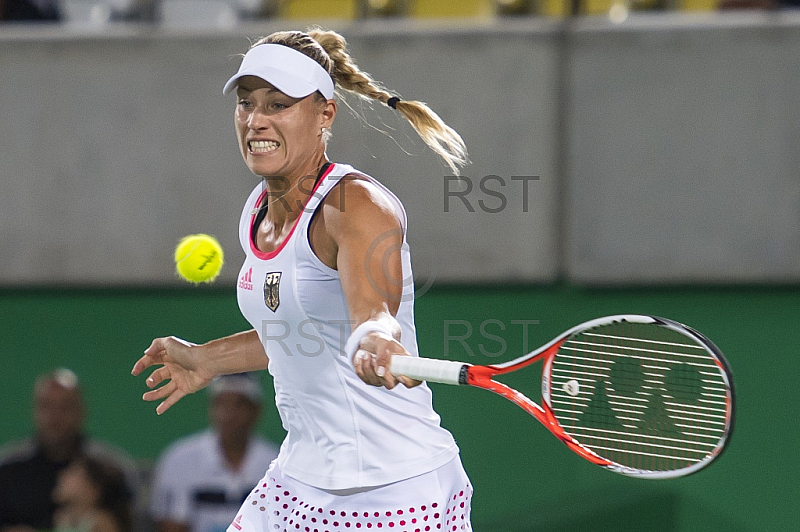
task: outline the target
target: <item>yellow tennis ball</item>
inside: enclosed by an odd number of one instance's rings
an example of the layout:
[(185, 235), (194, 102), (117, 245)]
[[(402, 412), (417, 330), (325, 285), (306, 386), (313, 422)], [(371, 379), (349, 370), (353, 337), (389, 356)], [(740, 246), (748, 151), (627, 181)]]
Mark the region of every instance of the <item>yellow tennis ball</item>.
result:
[(214, 281), (219, 274), (224, 262), (223, 249), (215, 237), (205, 234), (194, 234), (182, 238), (176, 247), (174, 257), (177, 273), (186, 280), (193, 283), (210, 282)]

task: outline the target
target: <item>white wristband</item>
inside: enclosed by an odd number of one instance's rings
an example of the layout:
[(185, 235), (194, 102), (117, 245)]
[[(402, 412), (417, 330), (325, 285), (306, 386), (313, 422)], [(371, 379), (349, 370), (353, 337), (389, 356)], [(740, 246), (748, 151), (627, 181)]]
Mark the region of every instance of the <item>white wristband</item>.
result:
[(351, 363), (356, 352), (359, 348), (361, 340), (367, 335), (373, 333), (382, 333), (392, 338), (393, 338), (392, 330), (384, 324), (373, 320), (369, 320), (364, 322), (355, 329), (345, 343), (345, 347), (344, 351), (348, 359)]

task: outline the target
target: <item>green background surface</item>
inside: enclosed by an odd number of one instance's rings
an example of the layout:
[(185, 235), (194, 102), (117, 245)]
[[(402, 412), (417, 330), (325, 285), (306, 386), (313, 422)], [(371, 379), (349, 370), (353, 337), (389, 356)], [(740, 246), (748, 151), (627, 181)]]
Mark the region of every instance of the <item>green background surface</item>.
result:
[[(416, 300), (416, 315), (420, 352), (427, 356), (481, 363), (505, 361), (525, 353), (523, 327), (511, 321), (529, 320), (527, 346), (529, 351), (581, 321), (609, 314), (634, 313), (661, 315), (690, 325), (710, 337), (726, 355), (734, 372), (737, 394), (736, 428), (729, 448), (712, 467), (688, 478), (663, 481), (647, 481), (615, 475), (578, 458), (526, 413), (501, 398), (482, 390), (433, 385), (435, 406), (462, 449), (462, 459), (474, 485), (473, 518), (475, 531), (615, 530), (697, 531), (708, 530), (733, 531), (796, 530), (800, 516), (800, 498), (793, 494), (799, 469), (795, 451), (800, 441), (800, 430), (791, 414), (796, 411), (795, 377), (798, 373), (796, 334), (800, 320), (800, 287), (684, 287), (587, 289), (564, 285), (543, 286), (435, 287)], [(201, 288), (197, 289), (20, 289), (0, 291), (0, 351), (4, 364), (0, 389), (4, 408), (0, 421), (0, 444), (27, 435), (31, 429), (31, 386), (37, 374), (63, 365), (80, 375), (89, 406), (89, 433), (119, 445), (147, 466), (172, 440), (206, 426), (205, 398), (196, 396), (186, 398), (163, 416), (155, 416), (154, 404), (141, 401), (145, 379), (130, 376), (132, 364), (155, 336), (174, 335), (199, 343), (249, 327), (239, 313), (233, 288)], [(540, 372), (537, 365), (507, 381), (535, 399), (539, 398)], [(259, 428), (266, 437), (279, 441), (284, 434), (271, 400)], [(474, 331), (465, 344), (446, 338), (466, 333), (468, 322)], [(264, 385), (271, 395), (271, 383), (264, 373)]]

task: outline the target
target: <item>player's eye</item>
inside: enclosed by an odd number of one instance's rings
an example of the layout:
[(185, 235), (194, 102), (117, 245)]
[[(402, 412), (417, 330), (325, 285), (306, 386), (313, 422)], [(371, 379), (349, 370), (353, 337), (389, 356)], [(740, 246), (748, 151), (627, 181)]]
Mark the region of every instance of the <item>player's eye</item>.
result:
[(252, 104), (249, 100), (241, 99), (243, 100), (239, 100), (238, 105), (240, 108), (244, 109), (248, 109), (252, 108)]

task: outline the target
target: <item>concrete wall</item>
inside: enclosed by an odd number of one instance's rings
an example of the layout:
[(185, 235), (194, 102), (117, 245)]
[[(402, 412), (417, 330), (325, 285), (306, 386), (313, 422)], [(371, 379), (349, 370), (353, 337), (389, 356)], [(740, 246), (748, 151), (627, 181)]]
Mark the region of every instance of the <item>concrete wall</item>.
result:
[[(234, 281), (241, 256), (235, 231), (242, 203), (257, 181), (240, 160), (232, 127), (233, 99), (221, 96), (222, 83), (239, 67), (235, 54), (246, 50), (249, 37), (272, 30), (248, 28), (234, 34), (207, 36), (158, 32), (120, 36), (31, 35), (3, 41), (0, 52), (3, 75), (0, 81), (2, 214), (0, 281), (5, 284), (175, 283), (170, 256), (177, 239), (190, 232), (208, 232), (219, 236), (230, 258), (222, 279)], [(555, 199), (555, 93), (553, 85), (555, 66), (554, 32), (452, 31), (404, 31), (387, 36), (376, 28), (347, 31), (356, 60), (378, 79), (407, 98), (426, 101), (464, 136), (475, 162), (462, 172), (474, 185), (474, 192), (463, 201), (454, 197), (445, 210), (444, 186), (451, 171), (426, 148), (414, 131), (387, 107), (362, 112), (372, 125), (367, 126), (342, 106), (328, 153), (334, 161), (348, 162), (384, 181), (405, 202), (411, 222), (410, 237), (420, 278), (468, 281), (513, 278), (546, 281), (554, 277), (556, 234), (552, 223)], [(478, 201), (495, 211), (500, 199), (480, 193), (480, 179), (491, 174), (501, 177), (485, 184), (498, 192), (523, 186), (511, 176), (542, 175), (540, 181), (531, 182), (526, 213), (516, 191), (503, 213), (484, 212)], [(452, 191), (462, 191), (468, 184), (449, 182)], [(372, 126), (391, 132), (393, 139), (374, 130)]]
[(731, 16), (685, 25), (658, 27), (651, 18), (625, 26), (585, 25), (573, 34), (570, 74), (567, 197), (568, 248), (566, 264), (571, 278), (583, 282), (750, 282), (800, 280), (800, 155), (800, 26), (787, 20)]
[[(469, 185), (447, 180), (450, 172), (388, 107), (363, 108), (368, 126), (341, 107), (328, 153), (333, 160), (351, 163), (383, 181), (403, 199), (410, 216), (410, 238), (419, 282), (553, 281), (561, 276), (582, 283), (786, 281), (800, 280), (800, 167), (796, 148), (800, 135), (800, 16), (785, 15), (634, 18), (619, 26), (593, 18), (567, 25), (534, 19), (465, 26), (433, 26), (401, 22), (341, 27), (360, 66), (406, 98), (426, 101), (465, 138), (473, 163), (462, 171), (473, 189), (463, 199), (454, 194)], [(184, 233), (207, 232), (219, 236), (229, 256), (222, 281), (234, 282), (241, 256), (235, 233), (242, 202), (257, 180), (239, 159), (231, 123), (233, 103), (219, 94), (249, 40), (280, 27), (267, 25), (217, 33), (193, 33), (127, 26), (83, 35), (74, 29), (0, 29), (0, 285), (176, 284), (170, 257), (175, 243)]]

